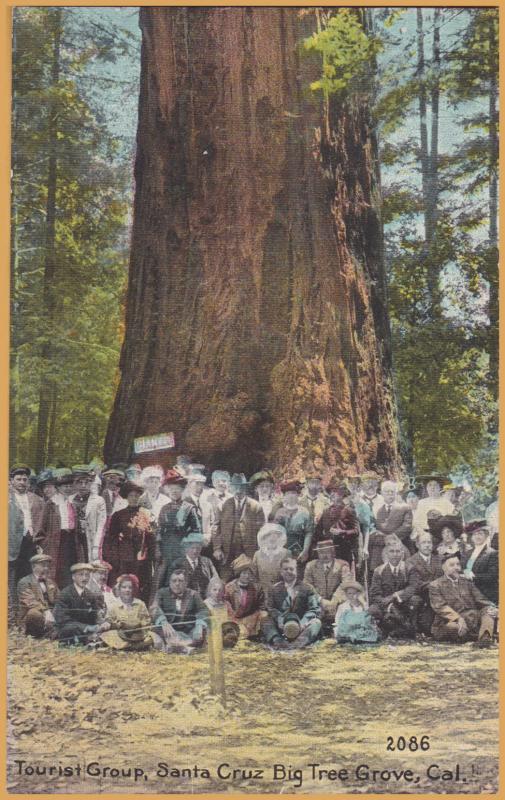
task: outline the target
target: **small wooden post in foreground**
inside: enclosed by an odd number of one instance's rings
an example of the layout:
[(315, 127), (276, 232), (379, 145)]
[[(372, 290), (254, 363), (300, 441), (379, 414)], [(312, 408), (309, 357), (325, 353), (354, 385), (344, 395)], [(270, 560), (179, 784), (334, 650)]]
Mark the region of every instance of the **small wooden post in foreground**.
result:
[(220, 619), (215, 616), (211, 615), (209, 621), (208, 652), (209, 656), (210, 680), (211, 693), (220, 696), (224, 704), (226, 703), (223, 656), (222, 625)]

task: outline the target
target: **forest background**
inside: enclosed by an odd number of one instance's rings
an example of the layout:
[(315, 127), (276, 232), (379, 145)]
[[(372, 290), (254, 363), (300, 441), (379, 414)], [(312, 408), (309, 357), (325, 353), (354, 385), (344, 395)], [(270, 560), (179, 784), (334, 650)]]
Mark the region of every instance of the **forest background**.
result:
[[(318, 17), (318, 34), (299, 44), (302, 51), (319, 53), (322, 78), (309, 91), (353, 93), (367, 83), (379, 145), (389, 312), (392, 327), (395, 382), (404, 460), (409, 474), (436, 470), (471, 479), (491, 494), (497, 481), (498, 297), (498, 11), (490, 8), (381, 9), (363, 11), (311, 9)], [(117, 383), (127, 277), (140, 62), (140, 33), (136, 8), (16, 8), (13, 23), (12, 206), (11, 254), (10, 459), (36, 466), (82, 463), (100, 456)]]

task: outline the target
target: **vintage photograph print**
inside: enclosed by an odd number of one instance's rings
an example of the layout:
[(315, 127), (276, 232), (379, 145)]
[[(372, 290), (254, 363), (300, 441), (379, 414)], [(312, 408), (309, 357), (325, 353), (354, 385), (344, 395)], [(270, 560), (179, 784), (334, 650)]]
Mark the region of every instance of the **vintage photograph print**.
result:
[(8, 657), (7, 790), (10, 794), (479, 795), (497, 796), (499, 752), (498, 451), (498, 7), (379, 7), (92, 7), (55, 6), (12, 8), (9, 510), (8, 519)]

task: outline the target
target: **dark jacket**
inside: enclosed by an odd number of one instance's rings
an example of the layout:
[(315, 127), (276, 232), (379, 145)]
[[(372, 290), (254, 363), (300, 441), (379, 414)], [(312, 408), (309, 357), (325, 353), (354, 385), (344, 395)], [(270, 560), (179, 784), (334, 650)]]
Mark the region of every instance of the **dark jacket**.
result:
[(17, 589), (18, 599), (18, 620), (21, 625), (29, 611), (38, 611), (42, 613), (53, 608), (58, 596), (58, 589), (55, 583), (49, 577), (45, 581), (47, 593), (43, 593), (38, 579), (32, 574), (23, 578), (19, 581)]
[(176, 598), (169, 587), (164, 587), (158, 590), (151, 612), (153, 620), (157, 625), (161, 625), (165, 621), (175, 626), (177, 631), (186, 633), (190, 633), (195, 623), (196, 619), (206, 620), (209, 616), (209, 610), (196, 592), (187, 588), (181, 598), (181, 610), (178, 611), (176, 605)]
[(267, 599), (267, 610), (271, 618), (276, 622), (284, 617), (285, 614), (290, 613), (295, 614), (303, 624), (311, 619), (320, 618), (322, 613), (319, 598), (312, 586), (301, 581), (297, 580), (295, 584), (295, 595), (292, 602), (289, 596), (284, 581), (281, 581), (274, 585)]
[(414, 593), (422, 597), (428, 602), (428, 587), (431, 582), (440, 577), (443, 573), (440, 559), (436, 554), (431, 554), (429, 563), (426, 562), (419, 552), (410, 557), (406, 563), (411, 569), (409, 575), (409, 584), (414, 588)]
[(172, 570), (166, 570), (160, 581), (160, 586), (167, 586), (169, 582), (171, 571), (176, 569), (181, 569), (185, 572), (187, 583), (187, 587), (197, 592), (203, 600), (206, 596), (207, 588), (211, 578), (219, 576), (212, 562), (209, 558), (200, 555), (196, 567), (193, 569), (187, 557), (179, 558), (173, 565)]
[(87, 626), (93, 626), (97, 624), (97, 618), (99, 610), (103, 608), (104, 604), (103, 597), (84, 588), (82, 594), (79, 595), (73, 582), (61, 591), (56, 601), (54, 608), (54, 614), (56, 626), (59, 634), (66, 625), (71, 625), (73, 629), (79, 629), (82, 633)]
[(409, 577), (412, 567), (402, 560), (398, 566), (398, 576), (393, 576), (392, 566), (388, 563), (380, 565), (374, 570), (370, 592), (370, 604), (373, 604), (384, 610), (394, 601), (393, 594), (398, 593), (403, 603), (407, 601), (414, 593), (412, 585), (409, 581)]
[(413, 524), (413, 517), (412, 512), (408, 505), (399, 503), (393, 503), (388, 514), (386, 505), (382, 506), (377, 512), (376, 517), (376, 529), (387, 535), (394, 534), (403, 541), (409, 540)]
[[(490, 547), (481, 551), (471, 568), (474, 575), (473, 581), (476, 588), (491, 602), (496, 605), (498, 604), (498, 555), (497, 551)], [(472, 554), (472, 550), (463, 556), (465, 567)]]

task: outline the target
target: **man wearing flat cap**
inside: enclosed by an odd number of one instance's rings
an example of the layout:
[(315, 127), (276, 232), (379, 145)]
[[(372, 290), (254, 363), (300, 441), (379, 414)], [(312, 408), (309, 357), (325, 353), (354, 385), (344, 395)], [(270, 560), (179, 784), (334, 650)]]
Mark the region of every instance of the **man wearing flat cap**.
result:
[(39, 638), (45, 637), (50, 638), (55, 638), (55, 622), (53, 612), (58, 595), (58, 588), (49, 576), (50, 557), (44, 554), (37, 554), (30, 559), (32, 574), (23, 578), (19, 582), (17, 590), (18, 598), (18, 621), (20, 626), (24, 626), (26, 634)]
[(107, 522), (114, 512), (124, 509), (127, 504), (124, 498), (120, 497), (120, 489), (122, 484), (125, 480), (126, 476), (123, 470), (111, 467), (107, 467), (102, 470), (101, 475), (102, 484), (101, 489), (101, 495), (105, 503)]
[(87, 563), (77, 563), (71, 567), (72, 583), (61, 591), (54, 606), (54, 615), (58, 639), (63, 643), (69, 645), (84, 645), (92, 641), (97, 641), (99, 633), (110, 629), (110, 623), (102, 621), (104, 614), (104, 604), (103, 597), (90, 591), (88, 586), (93, 567)]
[(233, 474), (230, 483), (230, 490), (234, 495), (224, 502), (213, 541), (213, 557), (217, 564), (220, 576), (225, 583), (233, 578), (232, 562), (240, 555), (245, 553), (251, 560), (257, 548), (257, 534), (263, 523), (263, 511), (258, 502), (245, 495), (248, 484), (244, 474)]
[(433, 637), (441, 641), (458, 642), (476, 639), (484, 646), (491, 645), (494, 627), (494, 622), (498, 615), (498, 608), (483, 596), (470, 579), (461, 576), (461, 563), (457, 555), (448, 554), (442, 562), (443, 575), (429, 585), (430, 602), (435, 615), (432, 630)]

